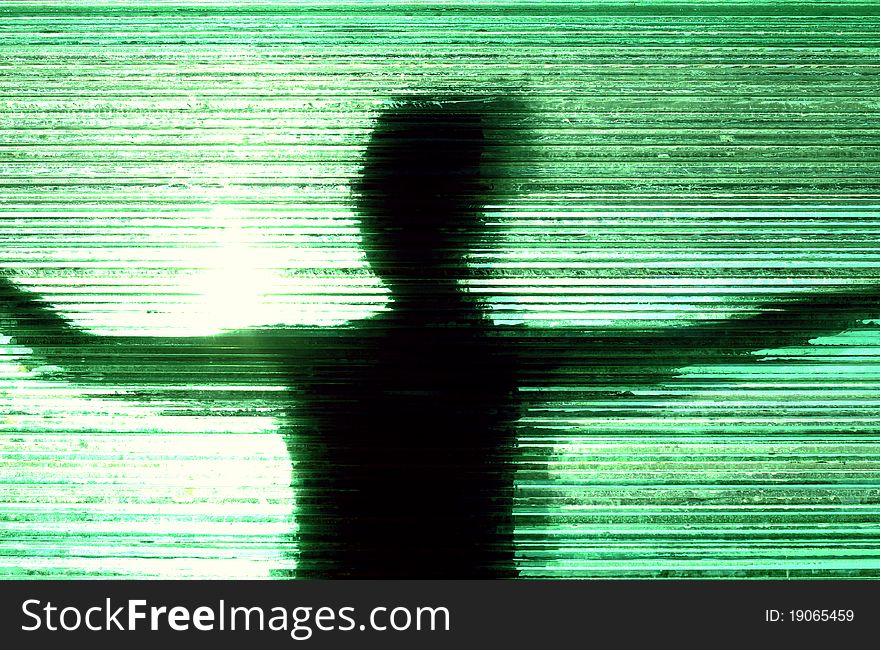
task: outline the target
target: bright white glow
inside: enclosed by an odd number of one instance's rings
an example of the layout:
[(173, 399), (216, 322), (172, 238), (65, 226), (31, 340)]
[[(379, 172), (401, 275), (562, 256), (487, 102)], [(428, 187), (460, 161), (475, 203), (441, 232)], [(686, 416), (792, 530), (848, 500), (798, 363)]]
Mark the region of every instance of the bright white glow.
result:
[(236, 329), (268, 323), (264, 298), (266, 290), (276, 285), (278, 280), (277, 266), (272, 258), (272, 249), (261, 250), (248, 235), (238, 214), (230, 208), (220, 207), (211, 211), (208, 218), (213, 227), (206, 229), (202, 243), (193, 249), (197, 254), (193, 265), (200, 269), (186, 288), (195, 296), (195, 303), (186, 315), (183, 327), (206, 334), (226, 329)]
[[(198, 416), (212, 403), (196, 404), (191, 397), (205, 392), (186, 392), (177, 403), (170, 396), (161, 407), (120, 391), (111, 399), (107, 388), (78, 386), (56, 377), (47, 379), (19, 363), (26, 354), (8, 344), (8, 337), (0, 337), (0, 457), (6, 458), (5, 479), (8, 488), (0, 507), (0, 516), (7, 522), (0, 550), (0, 578), (31, 577), (35, 574), (175, 578), (269, 578), (276, 569), (293, 566), (284, 551), (295, 516), (290, 464), (278, 421), (272, 414)], [(44, 541), (39, 552), (25, 552), (35, 537)], [(250, 393), (243, 389), (240, 402), (246, 412)], [(193, 415), (180, 413), (192, 407)]]
[[(64, 258), (90, 268), (89, 276), (78, 278), (57, 277), (49, 267), (44, 275), (17, 278), (23, 286), (44, 299), (78, 327), (99, 335), (196, 336), (247, 328), (312, 325), (331, 326), (366, 317), (384, 308), (388, 296), (377, 277), (369, 275), (353, 215), (339, 211), (257, 211), (224, 204), (198, 213), (182, 212), (172, 222), (167, 215), (143, 216), (133, 223), (128, 245), (101, 246), (92, 234), (82, 247), (64, 248)], [(35, 232), (33, 245), (52, 245), (55, 239), (42, 242)]]

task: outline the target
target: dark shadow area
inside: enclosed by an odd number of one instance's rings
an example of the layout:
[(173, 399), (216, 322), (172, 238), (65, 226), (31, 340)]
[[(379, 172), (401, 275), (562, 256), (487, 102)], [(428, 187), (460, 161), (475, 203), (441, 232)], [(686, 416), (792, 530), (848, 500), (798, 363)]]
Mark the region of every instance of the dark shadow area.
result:
[(468, 276), (464, 255), (482, 235), (481, 212), (484, 204), (481, 167), (484, 146), (483, 115), (465, 103), (403, 104), (382, 114), (367, 146), (357, 195), (364, 245), (371, 266), (391, 290), (391, 311), (318, 338), (290, 370), (290, 383), (305, 390), (297, 414), (303, 432), (290, 440), (291, 457), (296, 461), (300, 555), (297, 574), (303, 577), (429, 577), (444, 578), (513, 576), (512, 459), (516, 410), (514, 366), (487, 335), (491, 324), (459, 283)]

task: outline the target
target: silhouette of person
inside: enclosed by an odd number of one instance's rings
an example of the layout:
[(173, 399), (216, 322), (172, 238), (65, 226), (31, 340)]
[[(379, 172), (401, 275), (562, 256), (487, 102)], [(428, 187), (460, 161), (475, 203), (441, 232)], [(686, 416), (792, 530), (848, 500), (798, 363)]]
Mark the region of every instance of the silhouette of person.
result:
[[(459, 285), (467, 270), (463, 257), (481, 231), (481, 158), (485, 142), (480, 114), (453, 104), (442, 110), (410, 104), (383, 113), (368, 144), (358, 191), (364, 246), (371, 266), (391, 291), (393, 309), (321, 340), (312, 350), (301, 418), (305, 424), (302, 439), (291, 451), (306, 468), (298, 489), (301, 498), (299, 575), (311, 576), (406, 577), (481, 577), (513, 575), (512, 474), (516, 387), (513, 364), (490, 336), (491, 325), (475, 301)], [(290, 369), (291, 383), (301, 382), (302, 365)]]
[(801, 343), (813, 336), (840, 331), (877, 311), (877, 286), (857, 286), (804, 298), (781, 299), (756, 315), (676, 329), (542, 331), (492, 325), (478, 302), (461, 287), (469, 272), (464, 256), (485, 233), (481, 217), (488, 190), (482, 162), (487, 144), (485, 122), (491, 103), (422, 98), (401, 102), (380, 115), (365, 152), (363, 170), (356, 189), (364, 246), (370, 265), (391, 291), (391, 310), (342, 328), (260, 328), (204, 338), (93, 337), (71, 326), (44, 303), (6, 279), (0, 279), (0, 331), (70, 369), (77, 381), (133, 382), (132, 367), (142, 367), (141, 379), (156, 382), (171, 361), (205, 377), (222, 375), (223, 364), (247, 353), (300, 390), (289, 412), (296, 423), (284, 437), (295, 468), (299, 551), (297, 577), (450, 578), (515, 577), (512, 510), (516, 448), (514, 425), (525, 402), (519, 385), (612, 384), (623, 379), (629, 387), (661, 381), (692, 362), (750, 358), (752, 350)]

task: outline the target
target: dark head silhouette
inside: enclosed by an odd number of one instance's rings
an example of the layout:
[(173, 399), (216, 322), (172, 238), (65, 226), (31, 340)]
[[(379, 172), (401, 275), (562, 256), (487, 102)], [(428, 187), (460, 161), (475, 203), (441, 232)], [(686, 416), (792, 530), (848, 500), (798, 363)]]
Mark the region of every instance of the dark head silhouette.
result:
[(429, 299), (450, 298), (457, 293), (455, 282), (465, 272), (464, 256), (473, 241), (482, 234), (481, 214), (484, 186), (481, 180), (481, 160), (484, 149), (483, 117), (470, 103), (422, 104), (413, 102), (392, 108), (379, 117), (365, 153), (362, 176), (356, 188), (364, 246), (371, 266), (389, 287), (400, 308), (414, 307), (416, 303), (423, 312)]
[(489, 333), (489, 323), (458, 285), (466, 273), (465, 253), (481, 235), (483, 128), (481, 113), (466, 103), (409, 102), (382, 113), (365, 151), (362, 177), (355, 188), (366, 252), (373, 269), (391, 290), (391, 311), (315, 341), (306, 382), (300, 368), (291, 368), (291, 384), (304, 386), (303, 401), (294, 417), (302, 423), (303, 435), (291, 438), (291, 455), (297, 462), (301, 554), (297, 575), (309, 577), (492, 577), (512, 575), (512, 481), (509, 459), (515, 415), (513, 376)]

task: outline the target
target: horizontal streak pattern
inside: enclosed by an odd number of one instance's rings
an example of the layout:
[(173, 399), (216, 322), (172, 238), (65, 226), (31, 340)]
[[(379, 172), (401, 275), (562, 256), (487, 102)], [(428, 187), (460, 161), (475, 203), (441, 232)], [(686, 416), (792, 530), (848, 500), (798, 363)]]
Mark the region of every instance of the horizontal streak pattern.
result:
[[(516, 98), (486, 133), (490, 143), (483, 162), (496, 193), (485, 209), (487, 233), (468, 253), (467, 289), (485, 305), (499, 331), (525, 347), (557, 341), (550, 355), (572, 362), (554, 375), (525, 374), (518, 388), (524, 407), (517, 424), (516, 559), (523, 577), (880, 577), (880, 305), (833, 330), (808, 320), (791, 327), (791, 344), (692, 353), (615, 343), (617, 335), (675, 331), (765, 314), (782, 303), (880, 284), (880, 5), (855, 2), (429, 2), (87, 2), (5, 2), (0, 5), (0, 267), (13, 285), (33, 292), (79, 328), (106, 337), (88, 364), (74, 345), (40, 346), (40, 314), (0, 315), (0, 577), (260, 577), (296, 575), (298, 510), (284, 434), (298, 427), (297, 387), (261, 353), (230, 342), (206, 365), (188, 339), (246, 328), (314, 326), (342, 329), (394, 308), (389, 289), (366, 260), (354, 186), (377, 118), (394, 97), (476, 95)], [(164, 349), (139, 348), (127, 337), (163, 337)], [(567, 349), (581, 344), (596, 356), (587, 359)]]

